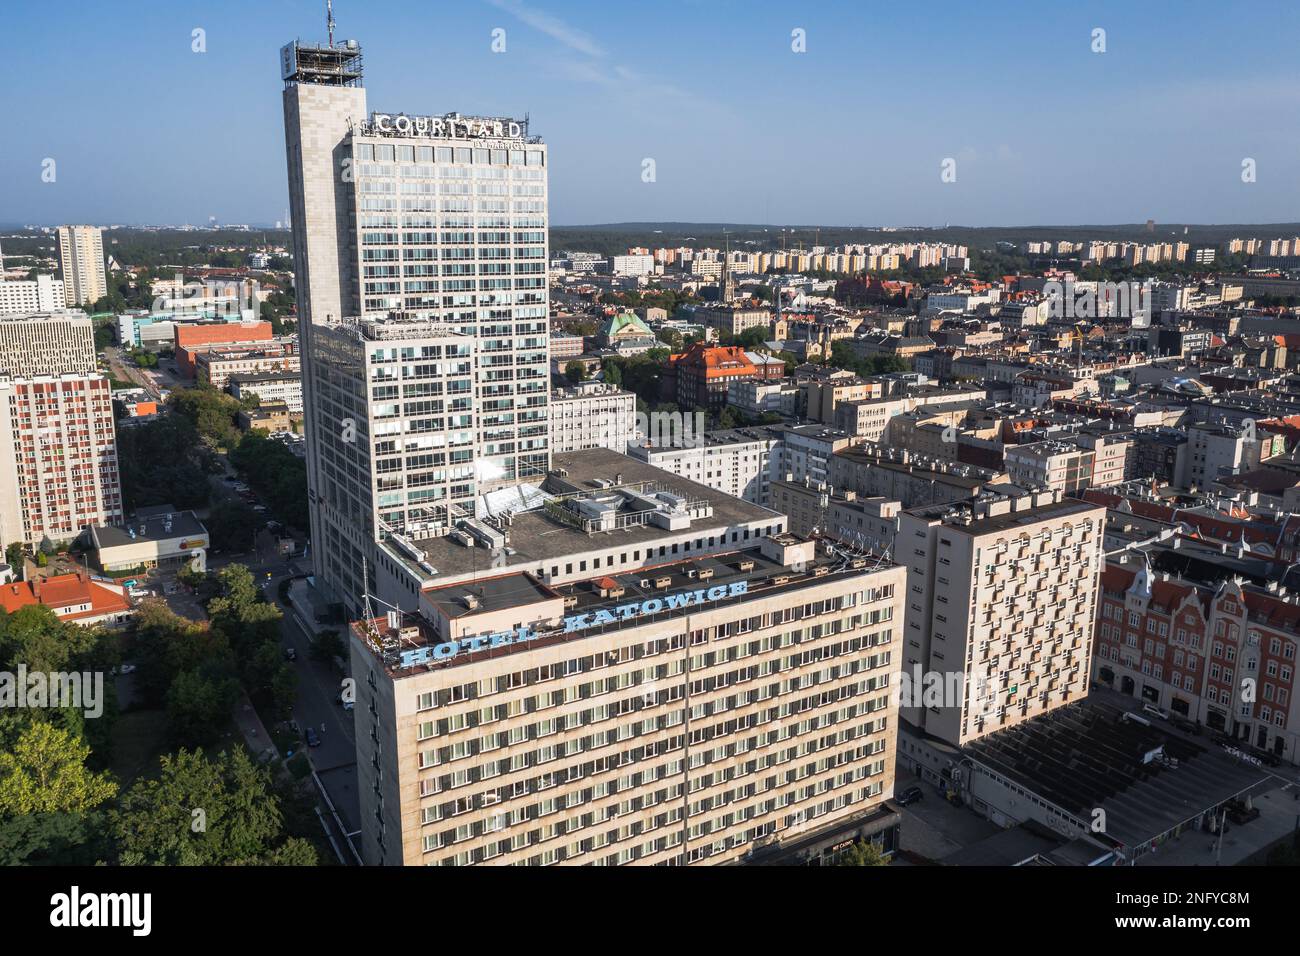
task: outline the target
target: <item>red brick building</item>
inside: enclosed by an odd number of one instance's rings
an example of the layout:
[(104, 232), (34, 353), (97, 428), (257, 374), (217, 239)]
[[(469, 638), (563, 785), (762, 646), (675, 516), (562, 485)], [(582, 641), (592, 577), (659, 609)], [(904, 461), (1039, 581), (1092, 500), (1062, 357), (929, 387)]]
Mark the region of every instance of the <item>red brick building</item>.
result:
[(270, 341), (273, 337), (271, 322), (255, 320), (230, 323), (220, 322), (177, 323), (175, 327), (175, 341), (176, 363), (179, 370), (189, 377), (195, 377), (196, 367), (193, 352), (203, 347)]
[(695, 342), (682, 353), (671, 356), (668, 361), (675, 375), (676, 387), (676, 399), (681, 406), (719, 409), (727, 403), (729, 386), (732, 382), (756, 379), (774, 382), (784, 377), (785, 369), (783, 362), (754, 362), (742, 348), (733, 346), (709, 346), (702, 342)]
[(1274, 586), (1262, 587), (1233, 578), (1214, 586), (1149, 572), (1143, 564), (1109, 562), (1102, 576), (1093, 670), (1096, 681), (1292, 763), (1300, 763), (1300, 708), (1297, 704), (1295, 680), (1300, 629), (1300, 596)]

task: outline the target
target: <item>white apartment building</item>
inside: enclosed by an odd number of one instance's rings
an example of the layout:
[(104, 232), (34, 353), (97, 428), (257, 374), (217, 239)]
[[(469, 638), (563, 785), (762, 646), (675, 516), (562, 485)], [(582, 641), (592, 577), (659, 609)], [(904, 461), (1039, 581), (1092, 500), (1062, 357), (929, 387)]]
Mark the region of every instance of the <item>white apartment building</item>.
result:
[(5, 281), (0, 278), (0, 315), (50, 312), (64, 308), (66, 304), (63, 282), (50, 275), (38, 274), (34, 280)]
[(684, 443), (684, 447), (656, 447), (645, 444), (635, 444), (627, 451), (631, 457), (665, 471), (711, 487), (754, 504), (767, 505), (771, 480), (780, 474), (782, 440), (769, 428), (743, 428), (709, 432)]
[(936, 697), (904, 696), (899, 715), (913, 726), (956, 747), (1087, 696), (1098, 590), (1103, 561), (1105, 508), (1048, 492), (1012, 499), (982, 499), (901, 512), (893, 558), (907, 566), (907, 592), (902, 650), (904, 679), (918, 695), (928, 682)]
[(727, 404), (748, 415), (759, 416), (770, 413), (791, 417), (796, 413), (801, 392), (800, 386), (792, 382), (783, 381), (773, 382), (754, 379), (732, 381), (728, 385)]
[(70, 307), (92, 304), (106, 295), (108, 290), (101, 228), (87, 225), (60, 226), (58, 233), (61, 270), (65, 304)]
[(655, 274), (655, 263), (653, 255), (625, 255), (612, 257), (612, 271), (614, 275), (631, 276), (646, 276)]
[(576, 386), (552, 391), (548, 415), (551, 454), (601, 447), (626, 454), (628, 446), (637, 439), (636, 394), (599, 382), (585, 382)]
[(1247, 427), (1216, 423), (1197, 423), (1187, 427), (1188, 442), (1186, 460), (1186, 486), (1204, 488), (1223, 475), (1236, 475), (1257, 468), (1266, 449), (1271, 451), (1271, 444), (1260, 440)]
[(1095, 453), (1070, 442), (1054, 440), (1007, 446), (1005, 450), (1004, 459), (1007, 475), (1011, 482), (1031, 490), (1045, 489), (1068, 494), (1091, 486), (1093, 476)]
[(88, 374), (98, 372), (93, 322), (83, 311), (60, 309), (55, 311), (0, 315), (0, 372), (12, 376), (73, 372)]

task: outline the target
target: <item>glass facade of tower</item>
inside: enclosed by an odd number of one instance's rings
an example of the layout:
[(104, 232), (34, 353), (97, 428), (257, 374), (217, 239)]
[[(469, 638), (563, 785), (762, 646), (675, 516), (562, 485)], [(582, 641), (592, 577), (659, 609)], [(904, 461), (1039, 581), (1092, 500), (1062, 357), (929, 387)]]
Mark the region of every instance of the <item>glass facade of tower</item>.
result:
[[(542, 479), (549, 466), (547, 411), (549, 388), (547, 261), (548, 256), (546, 150), (536, 137), (445, 139), (414, 135), (409, 121), (401, 134), (379, 132), (387, 117), (376, 117), (352, 133), (351, 149), (362, 316), (379, 318), (397, 312), (443, 324), (473, 340), (472, 402), (421, 394), (432, 408), (449, 401), (456, 404), (455, 423), (433, 414), (412, 423), (425, 432), (461, 433), (468, 428), (474, 433), (472, 475), (448, 487), (449, 504), (466, 515), (473, 514), (472, 498), (495, 485)], [(376, 502), (381, 519), (394, 528), (402, 527), (398, 512), (409, 503), (392, 491)], [(448, 118), (446, 129), (501, 129), (504, 120), (467, 120)], [(414, 397), (392, 394), (394, 383), (375, 401)]]

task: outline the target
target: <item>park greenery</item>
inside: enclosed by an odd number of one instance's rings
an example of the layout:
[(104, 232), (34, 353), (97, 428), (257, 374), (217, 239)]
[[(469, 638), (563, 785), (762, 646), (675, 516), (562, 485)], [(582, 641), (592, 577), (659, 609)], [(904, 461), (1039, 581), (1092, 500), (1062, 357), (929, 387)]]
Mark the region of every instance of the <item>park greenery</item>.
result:
[[(263, 601), (247, 569), (232, 565), (214, 577), (209, 622), (193, 622), (175, 615), (160, 601), (145, 602), (127, 635), (104, 627), (83, 627), (59, 620), (48, 608), (30, 605), (10, 614), (0, 610), (0, 668), (7, 672), (102, 674), (105, 700), (102, 715), (88, 716), (84, 707), (14, 707), (0, 712), (0, 864), (312, 865), (317, 859), (315, 847), (305, 838), (314, 823), (297, 793), (224, 737), (241, 683), (276, 714), (292, 702), (292, 677), (277, 648), (279, 609)], [(119, 724), (142, 713), (163, 724), (175, 753), (159, 751), (136, 773), (118, 766)], [(137, 664), (132, 713), (119, 712), (113, 671), (127, 649)]]

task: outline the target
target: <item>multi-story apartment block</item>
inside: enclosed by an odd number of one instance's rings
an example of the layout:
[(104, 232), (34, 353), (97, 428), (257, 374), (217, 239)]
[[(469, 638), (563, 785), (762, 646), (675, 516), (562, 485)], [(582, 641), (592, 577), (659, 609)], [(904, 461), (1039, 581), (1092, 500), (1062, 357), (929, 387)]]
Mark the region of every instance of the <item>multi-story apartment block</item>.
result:
[(51, 312), (65, 308), (66, 304), (62, 281), (46, 274), (38, 274), (33, 280), (6, 281), (0, 278), (0, 315)]
[[(772, 319), (771, 311), (763, 307), (740, 307), (725, 305), (696, 307), (693, 311), (693, 321), (732, 335), (738, 335), (752, 328), (768, 329)], [(700, 274), (720, 276), (723, 271), (719, 262), (714, 269), (702, 270)]]
[(556, 586), (524, 572), (486, 574), (474, 582), (425, 588), (416, 613), (360, 621), (352, 627), (352, 668), (358, 687), (358, 788), (362, 798), (361, 854), (366, 863), (418, 865), (717, 865), (759, 859), (793, 844), (832, 847), (848, 838), (890, 842), (894, 815), (883, 802), (892, 795), (896, 726), (892, 684), (897, 675), (903, 568), (780, 532), (734, 550), (693, 558), (678, 558), (638, 571), (596, 573)]
[(689, 436), (680, 444), (669, 447), (658, 447), (648, 444), (635, 444), (627, 451), (631, 457), (665, 471), (711, 487), (755, 504), (767, 504), (770, 482), (780, 467), (782, 439), (769, 428), (743, 428), (716, 431)]
[[(318, 583), (357, 610), (363, 560), (375, 560), (374, 547), (384, 525), (450, 529), (454, 518), (471, 517), (485, 508), (479, 494), (501, 485), (540, 481), (549, 469), (547, 406), (549, 398), (546, 145), (520, 121), (506, 118), (368, 113), (359, 46), (351, 41), (335, 46), (291, 44), (282, 50), (285, 127), (302, 347), (309, 503)], [(385, 459), (382, 496), (340, 494), (345, 486), (373, 484), (362, 474), (339, 478), (339, 458)], [(339, 448), (335, 431), (342, 417), (383, 427), (363, 436), (374, 448)], [(378, 377), (360, 381), (337, 365), (339, 355), (365, 353), (364, 369)], [(329, 374), (320, 391), (347, 391), (352, 416), (317, 399), (318, 377)], [(391, 336), (380, 327), (391, 314), (411, 319)], [(455, 392), (435, 393), (435, 387), (455, 385)]]
[(1004, 473), (951, 461), (924, 458), (905, 451), (876, 445), (841, 450), (830, 458), (826, 483), (838, 493), (852, 492), (861, 497), (881, 497), (902, 502), (904, 506), (911, 508), (956, 501), (976, 497), (993, 485), (1007, 480)]
[(77, 310), (0, 317), (0, 541), (39, 544), (46, 537), (57, 543), (75, 538), (85, 526), (121, 520), (122, 508), (111, 396), (108, 379), (98, 372), (91, 319)]
[(799, 535), (821, 534), (882, 555), (891, 552), (895, 542), (897, 517), (902, 508), (901, 503), (878, 497), (863, 498), (851, 491), (840, 493), (824, 484), (815, 483), (810, 480), (794, 481), (776, 480), (771, 483), (771, 507), (788, 517), (788, 530)]
[(786, 381), (767, 381), (755, 379), (731, 381), (728, 386), (727, 404), (748, 415), (757, 416), (776, 414), (786, 417), (794, 416), (797, 412), (801, 389), (793, 383)]
[(903, 668), (917, 690), (930, 679), (942, 691), (939, 699), (904, 698), (900, 715), (914, 727), (955, 746), (1034, 717), (1087, 695), (1098, 585), (1103, 561), (1104, 508), (1047, 492), (1019, 498), (986, 499), (901, 512), (893, 558), (907, 566), (907, 594), (903, 640)]
[(1091, 486), (1093, 476), (1095, 453), (1070, 442), (1058, 441), (1044, 441), (1006, 447), (1005, 463), (1008, 476), (1012, 482), (1028, 489), (1047, 489), (1069, 494)]
[(1186, 478), (1188, 486), (1203, 488), (1221, 476), (1241, 474), (1258, 466), (1272, 449), (1271, 436), (1266, 436), (1249, 426), (1236, 426), (1224, 423), (1196, 423), (1187, 428), (1188, 441), (1186, 460)]
[(808, 480), (814, 483), (829, 481), (830, 462), (833, 455), (854, 446), (859, 441), (851, 434), (837, 429), (814, 424), (798, 426), (782, 424), (771, 426), (770, 431), (780, 439), (779, 455), (775, 463), (775, 476), (798, 481)]
[(82, 311), (60, 309), (56, 311), (0, 315), (0, 373), (17, 376), (71, 372), (88, 374), (97, 372), (97, 351), (95, 347), (93, 321)]
[(600, 447), (626, 454), (628, 447), (637, 438), (636, 394), (599, 382), (587, 382), (576, 386), (556, 390), (551, 395), (549, 411), (549, 434), (552, 454)]
[(0, 540), (38, 545), (46, 538), (53, 542), (70, 542), (88, 526), (121, 522), (123, 516), (110, 385), (105, 375), (68, 372), (14, 376), (0, 373)]
[(92, 304), (107, 295), (107, 282), (101, 228), (85, 225), (61, 226), (58, 230), (58, 237), (65, 306), (72, 307)]

